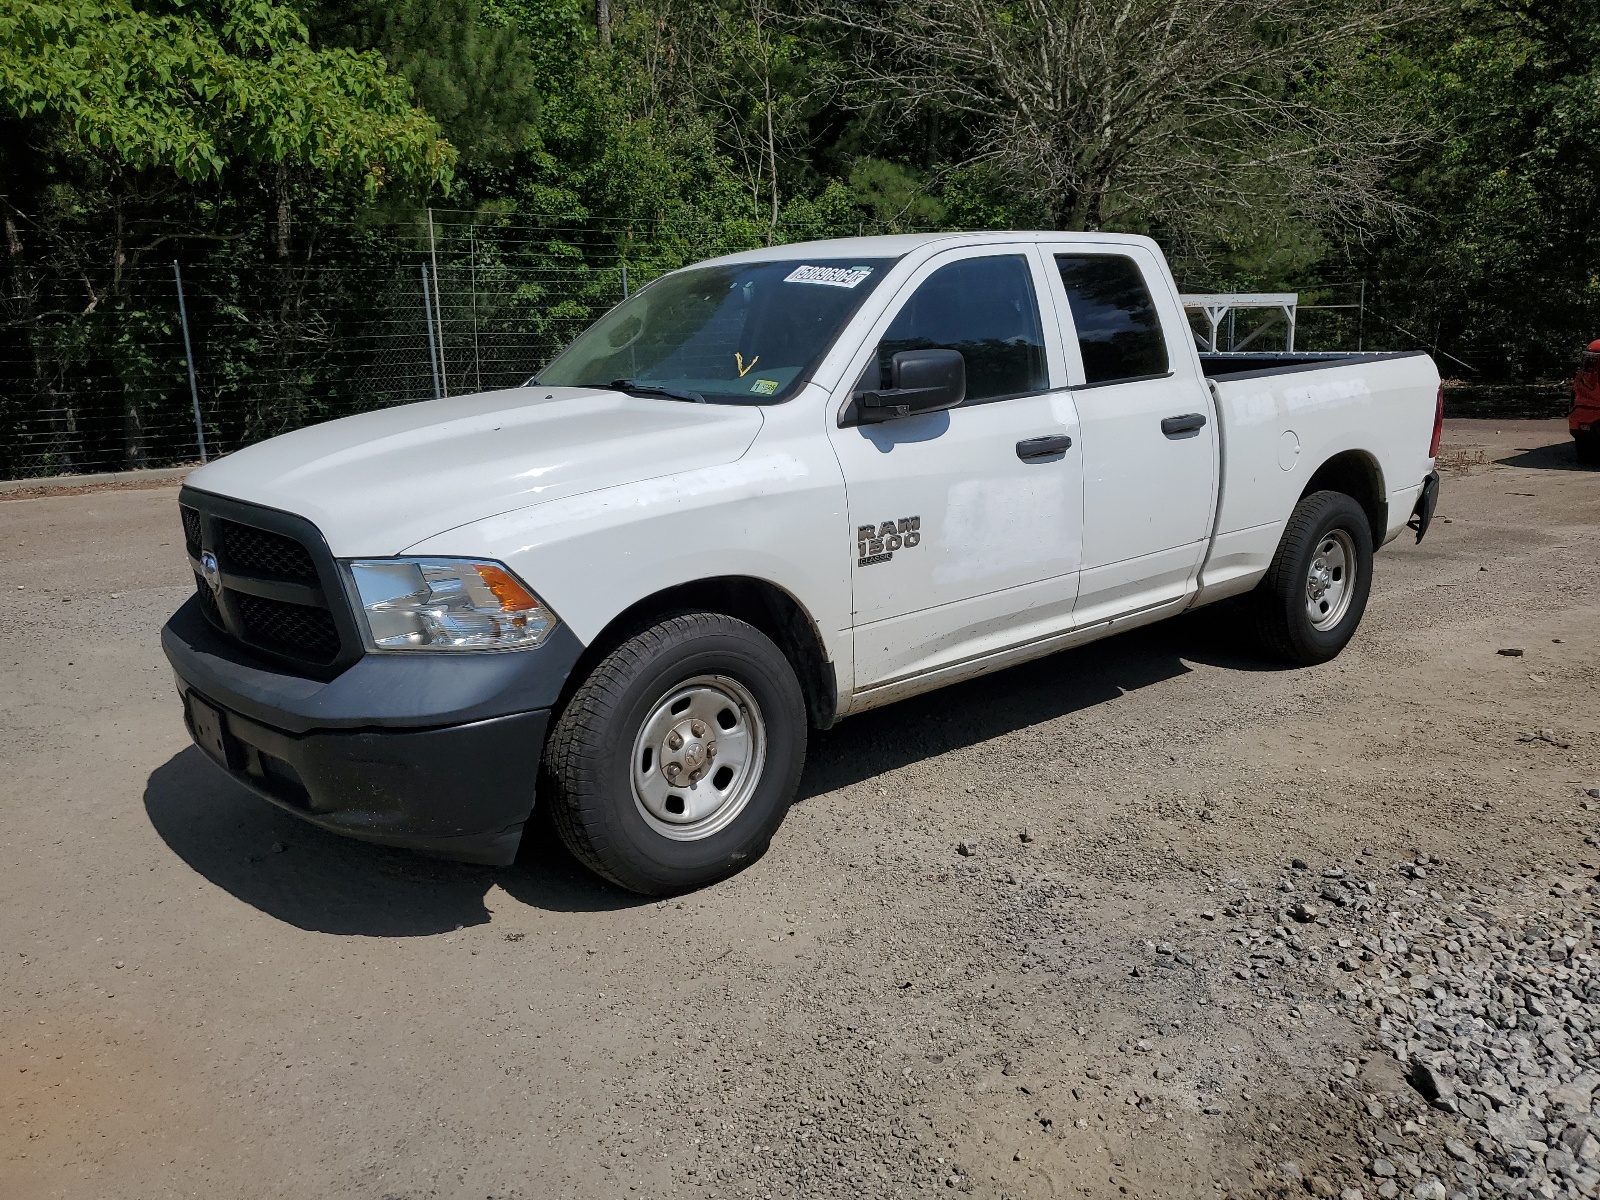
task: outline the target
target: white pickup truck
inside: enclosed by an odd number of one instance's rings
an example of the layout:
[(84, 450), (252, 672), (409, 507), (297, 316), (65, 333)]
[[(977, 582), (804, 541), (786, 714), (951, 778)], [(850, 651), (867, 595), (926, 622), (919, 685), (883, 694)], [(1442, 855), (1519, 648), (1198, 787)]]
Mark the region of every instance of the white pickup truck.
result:
[(782, 820), (800, 779), (808, 733), (854, 713), (1230, 597), (1243, 597), (1267, 651), (1300, 665), (1334, 657), (1352, 636), (1367, 604), (1375, 550), (1411, 525), (1420, 541), (1434, 510), (1441, 407), (1438, 372), (1427, 355), (1200, 355), (1161, 252), (1148, 238), (1091, 234), (988, 233), (868, 238), (792, 245), (727, 256), (664, 275), (607, 313), (524, 387), (378, 410), (289, 433), (190, 474), (179, 503), (197, 590), (162, 631), (194, 740), (243, 785), (325, 829), (469, 861), (511, 863), (537, 798), (579, 860), (624, 888), (657, 895), (708, 883), (760, 856)]

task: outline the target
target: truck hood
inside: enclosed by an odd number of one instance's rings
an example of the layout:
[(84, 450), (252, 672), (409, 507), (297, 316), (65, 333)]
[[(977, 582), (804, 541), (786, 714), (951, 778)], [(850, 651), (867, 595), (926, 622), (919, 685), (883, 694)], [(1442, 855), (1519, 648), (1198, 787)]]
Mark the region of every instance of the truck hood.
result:
[(458, 525), (593, 490), (729, 463), (745, 453), (764, 421), (760, 408), (638, 398), (603, 389), (525, 387), (396, 406), (311, 426), (243, 449), (188, 475), (190, 487), (300, 515), (318, 525), (335, 556), (390, 555)]

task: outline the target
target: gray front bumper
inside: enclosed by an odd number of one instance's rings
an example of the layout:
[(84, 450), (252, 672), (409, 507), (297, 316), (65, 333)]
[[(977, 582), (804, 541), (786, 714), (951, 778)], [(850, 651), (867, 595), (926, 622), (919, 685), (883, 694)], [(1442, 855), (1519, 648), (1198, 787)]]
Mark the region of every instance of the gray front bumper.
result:
[(499, 653), (367, 654), (331, 680), (306, 679), (261, 661), (209, 624), (191, 597), (162, 630), (162, 642), (185, 700), (185, 720), (198, 745), (237, 781), (278, 806), (330, 831), (461, 860), (499, 865), (511, 863), (535, 801), (535, 783), (549, 716), (583, 647), (562, 625), (540, 649)]

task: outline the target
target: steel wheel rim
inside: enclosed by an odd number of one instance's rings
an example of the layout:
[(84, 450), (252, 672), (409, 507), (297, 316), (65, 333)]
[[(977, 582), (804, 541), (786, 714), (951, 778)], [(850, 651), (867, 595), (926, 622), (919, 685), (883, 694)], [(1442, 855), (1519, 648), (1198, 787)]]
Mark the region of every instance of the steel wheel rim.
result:
[(1306, 584), (1307, 615), (1314, 630), (1325, 632), (1337, 626), (1347, 614), (1354, 594), (1356, 581), (1356, 554), (1354, 540), (1344, 529), (1333, 529), (1324, 534), (1317, 545), (1308, 568)]
[(676, 841), (696, 841), (711, 837), (731, 824), (745, 810), (762, 776), (767, 746), (764, 718), (754, 697), (741, 683), (727, 676), (697, 676), (674, 686), (656, 702), (635, 736), (629, 768), (632, 794), (641, 817), (657, 833)]

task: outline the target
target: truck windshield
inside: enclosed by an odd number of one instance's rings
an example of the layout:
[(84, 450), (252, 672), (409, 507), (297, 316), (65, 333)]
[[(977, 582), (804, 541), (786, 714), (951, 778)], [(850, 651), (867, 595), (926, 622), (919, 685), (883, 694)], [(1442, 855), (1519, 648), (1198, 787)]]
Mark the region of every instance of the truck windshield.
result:
[(531, 382), (546, 386), (615, 387), (641, 395), (732, 404), (770, 404), (789, 399), (805, 382), (844, 324), (881, 280), (894, 259), (819, 259), (725, 265), (684, 270), (661, 278), (617, 306), (579, 336)]

